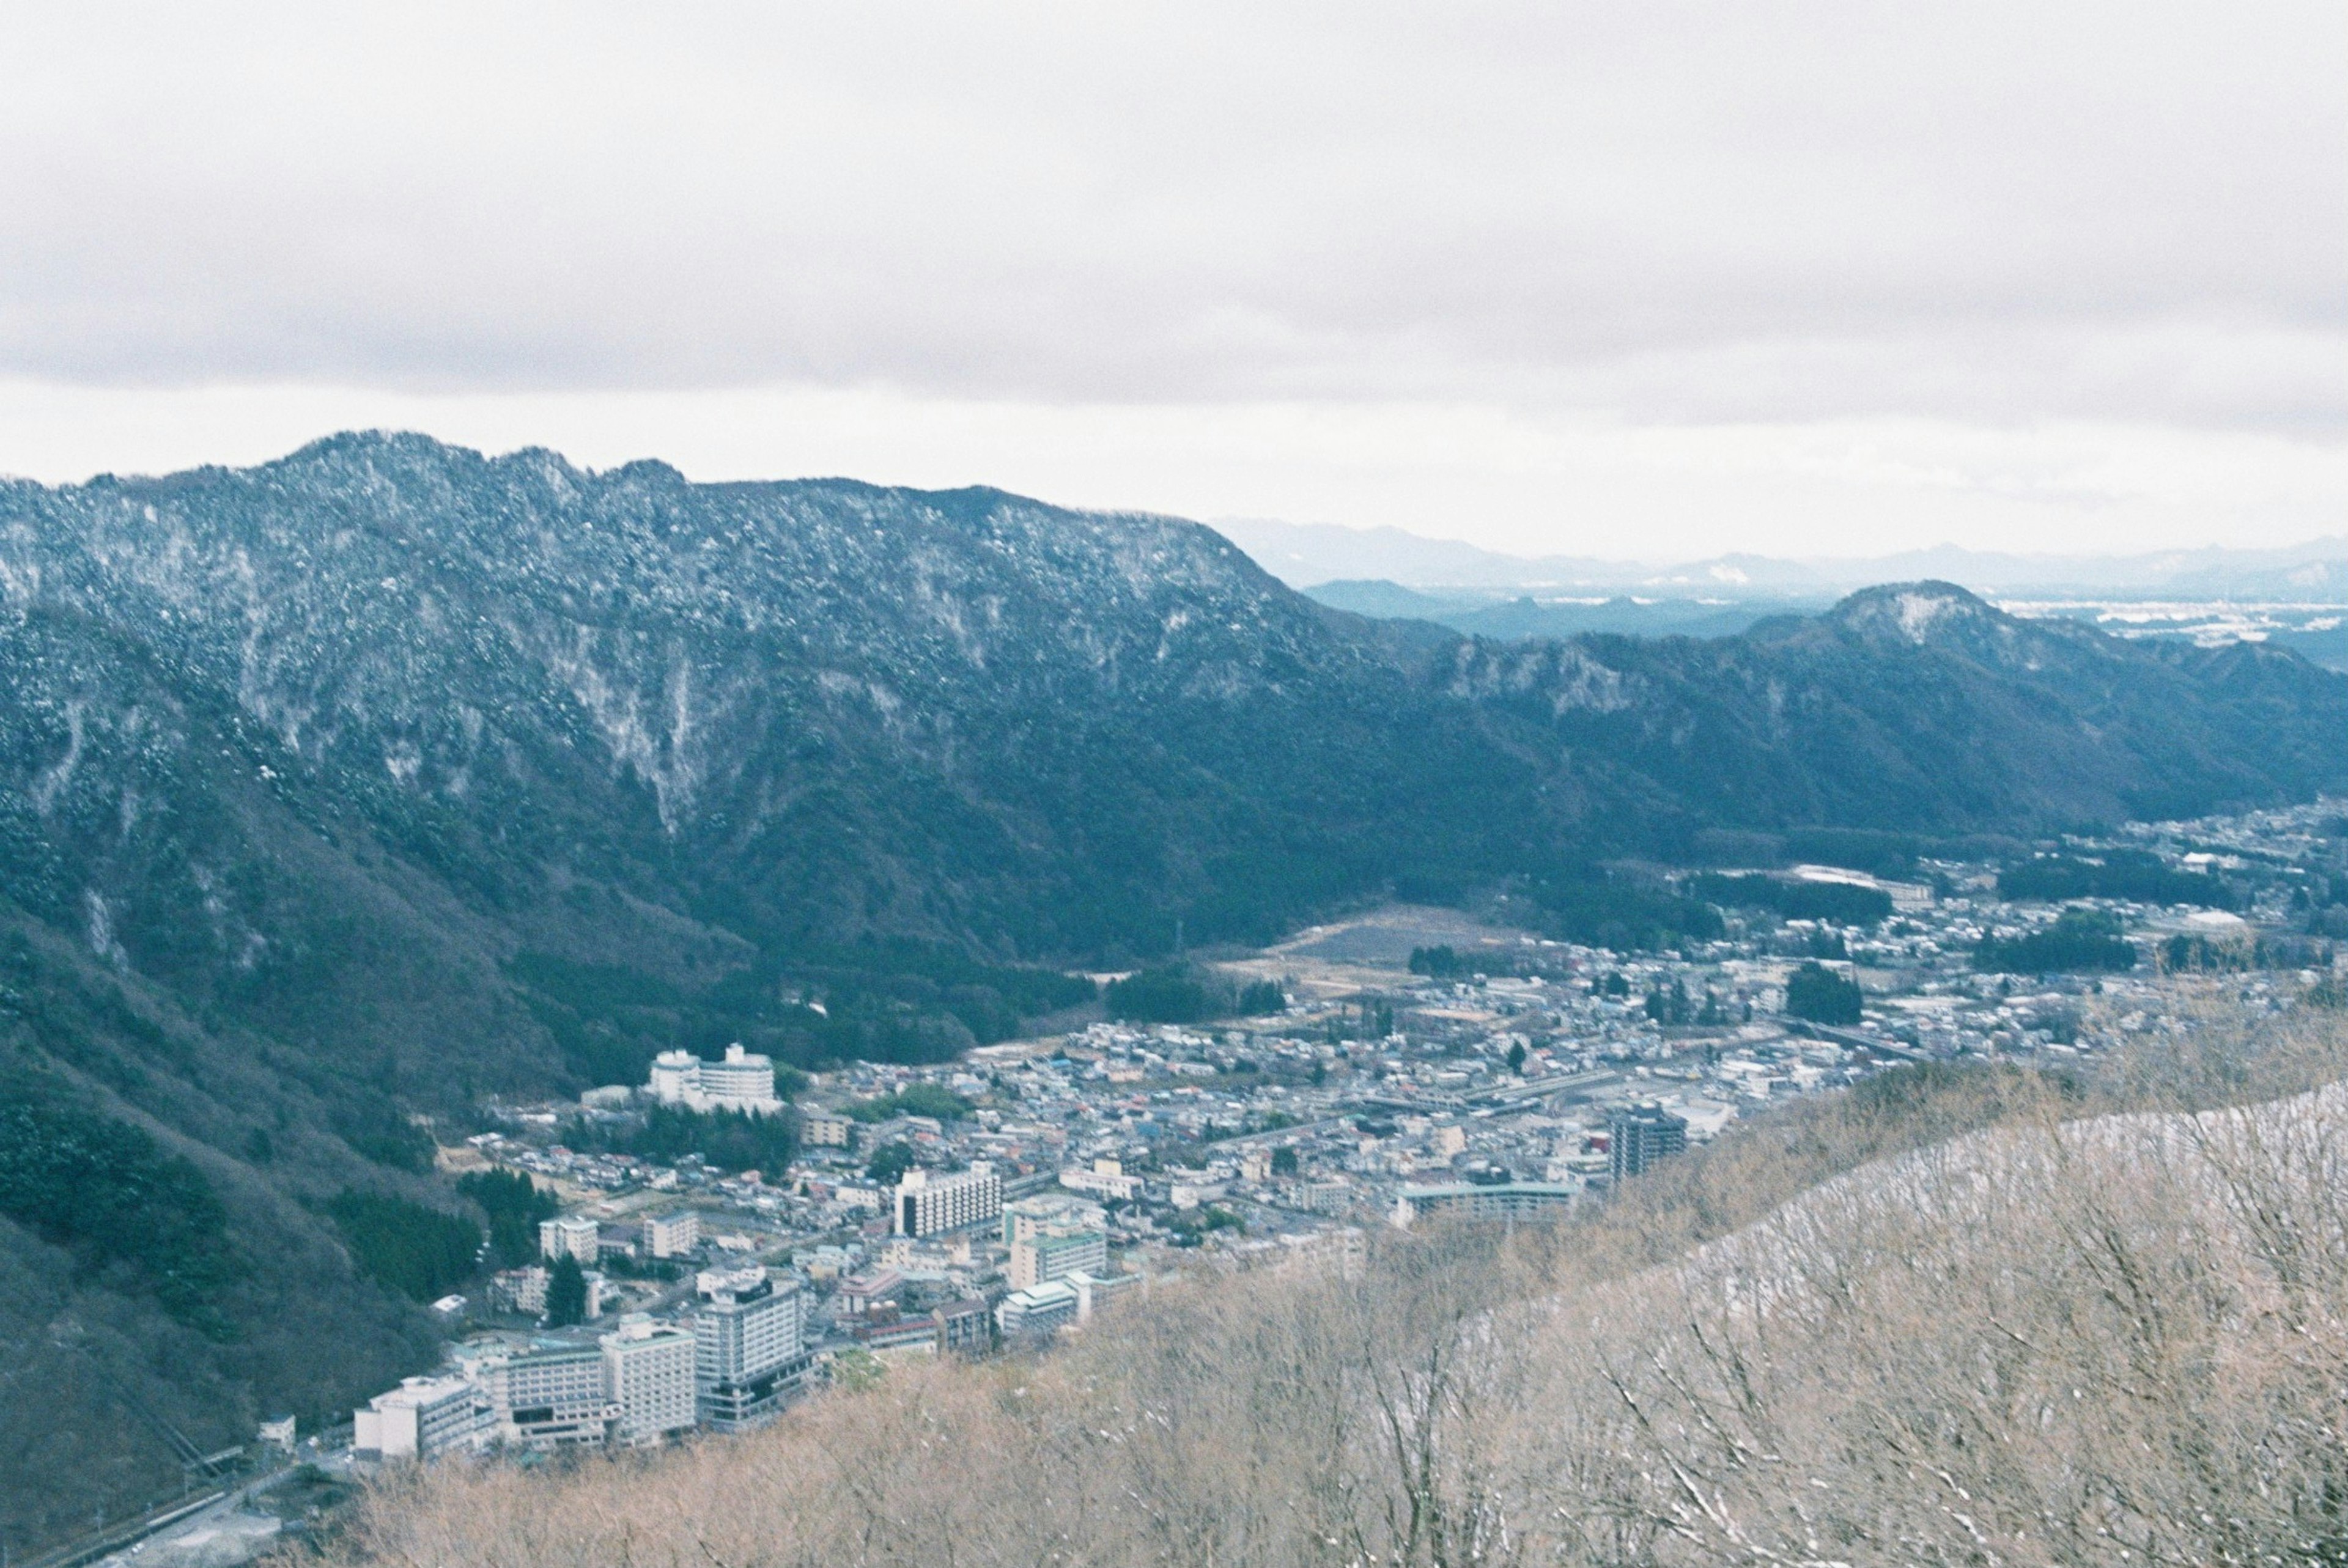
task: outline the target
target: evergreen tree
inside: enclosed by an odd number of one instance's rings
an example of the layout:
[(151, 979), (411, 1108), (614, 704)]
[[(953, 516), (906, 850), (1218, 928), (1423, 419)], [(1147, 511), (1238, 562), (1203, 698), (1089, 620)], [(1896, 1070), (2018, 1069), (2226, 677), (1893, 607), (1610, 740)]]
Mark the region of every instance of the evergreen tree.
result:
[(554, 1327), (575, 1326), (585, 1321), (587, 1290), (583, 1269), (575, 1256), (565, 1252), (555, 1263), (551, 1272), (546, 1295), (548, 1326)]
[(1861, 1021), (1863, 994), (1858, 983), (1814, 962), (1807, 962), (1787, 980), (1786, 1011), (1795, 1017), (1829, 1025), (1850, 1025)]
[(560, 1213), (554, 1194), (539, 1190), (525, 1173), (494, 1170), (465, 1174), (456, 1183), (458, 1193), (478, 1204), (489, 1217), (491, 1251), (499, 1267), (521, 1267), (535, 1259), (539, 1254), (538, 1225)]
[(389, 1288), (427, 1303), (453, 1290), (475, 1272), (483, 1235), (472, 1220), (388, 1194), (348, 1189), (325, 1205), (361, 1270)]
[(1247, 1016), (1262, 1016), (1281, 1012), (1286, 1008), (1286, 999), (1278, 981), (1263, 980), (1250, 984), (1241, 994), (1240, 1012)]
[(901, 1180), (915, 1162), (911, 1147), (901, 1142), (892, 1142), (874, 1151), (868, 1164), (866, 1173), (869, 1179), (884, 1185), (893, 1184)]

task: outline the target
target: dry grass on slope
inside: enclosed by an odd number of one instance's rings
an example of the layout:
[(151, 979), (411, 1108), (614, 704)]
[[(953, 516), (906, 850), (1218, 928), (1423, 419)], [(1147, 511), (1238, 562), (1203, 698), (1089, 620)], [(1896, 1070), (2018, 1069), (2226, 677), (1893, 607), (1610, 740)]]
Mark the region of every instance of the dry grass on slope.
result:
[[(2084, 1085), (2014, 1072), (1913, 1075), (1768, 1119), (1560, 1230), (1381, 1237), (1359, 1276), (1259, 1275), (1172, 1290), (1049, 1358), (892, 1371), (876, 1389), (823, 1398), (757, 1437), (552, 1473), (447, 1466), (379, 1490), (342, 1550), (353, 1563), (514, 1568), (606, 1564), (752, 1568), (796, 1564), (2119, 1563), (2347, 1562), (2348, 1095), (2282, 1096), (2342, 1075), (2348, 1042), (2318, 1016), (2251, 1038), (2208, 1026), (2194, 1048), (2137, 1055)], [(2184, 1110), (2263, 1106), (2192, 1119)]]

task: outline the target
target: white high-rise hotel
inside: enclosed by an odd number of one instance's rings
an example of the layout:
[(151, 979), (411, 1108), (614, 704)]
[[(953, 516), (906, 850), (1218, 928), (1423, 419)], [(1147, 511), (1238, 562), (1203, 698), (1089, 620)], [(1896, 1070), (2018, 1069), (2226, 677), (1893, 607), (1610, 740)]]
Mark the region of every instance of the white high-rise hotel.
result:
[(750, 1265), (735, 1269), (702, 1271), (695, 1278), (698, 1304), (692, 1322), (696, 1349), (695, 1377), (700, 1419), (715, 1430), (736, 1430), (762, 1424), (778, 1410), (789, 1389), (801, 1379), (812, 1361), (804, 1346), (804, 1305), (795, 1281), (771, 1279), (764, 1266)]
[(674, 1326), (659, 1324), (641, 1314), (623, 1318), (619, 1331), (602, 1337), (600, 1342), (609, 1393), (618, 1413), (612, 1430), (612, 1441), (625, 1446), (650, 1445), (696, 1424), (695, 1381), (695, 1337)]
[(995, 1219), (1002, 1214), (1002, 1184), (1000, 1178), (985, 1162), (973, 1162), (969, 1171), (934, 1178), (919, 1167), (908, 1173), (896, 1190), (896, 1234), (917, 1237), (961, 1228)]
[(747, 1051), (737, 1043), (726, 1046), (723, 1060), (711, 1062), (684, 1050), (662, 1052), (654, 1060), (647, 1089), (655, 1102), (699, 1112), (724, 1110), (759, 1115), (777, 1113), (785, 1107), (775, 1092), (775, 1071), (771, 1057)]

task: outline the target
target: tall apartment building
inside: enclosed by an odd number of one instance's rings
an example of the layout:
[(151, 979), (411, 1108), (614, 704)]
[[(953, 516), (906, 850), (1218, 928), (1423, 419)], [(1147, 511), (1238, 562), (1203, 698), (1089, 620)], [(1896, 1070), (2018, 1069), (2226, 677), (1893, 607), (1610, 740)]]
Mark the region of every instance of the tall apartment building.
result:
[(922, 1236), (995, 1220), (1002, 1213), (1002, 1183), (990, 1165), (979, 1161), (963, 1173), (934, 1178), (921, 1168), (909, 1172), (896, 1190), (895, 1229), (900, 1235)]
[(483, 1378), (494, 1413), (496, 1434), (509, 1446), (542, 1450), (606, 1443), (620, 1412), (610, 1396), (604, 1358), (595, 1347), (576, 1344), (546, 1347), (487, 1366)]
[(427, 1460), (451, 1450), (479, 1447), (489, 1435), (491, 1414), (489, 1403), (470, 1380), (460, 1378), (409, 1378), (397, 1388), (375, 1397), (366, 1408), (354, 1411), (354, 1449), (388, 1460), (405, 1458)]
[(694, 1317), (695, 1396), (701, 1422), (719, 1431), (739, 1430), (765, 1424), (779, 1410), (789, 1391), (804, 1377), (813, 1359), (805, 1348), (805, 1307), (796, 1281), (773, 1279), (762, 1266), (753, 1265), (736, 1269), (705, 1271), (696, 1276), (697, 1306)]
[(1061, 1279), (1076, 1273), (1105, 1274), (1108, 1258), (1105, 1231), (1078, 1224), (1052, 1222), (1032, 1231), (1011, 1245), (1007, 1277), (1014, 1290), (1026, 1290), (1050, 1280)]
[(624, 1317), (618, 1330), (601, 1337), (601, 1353), (609, 1397), (616, 1410), (611, 1441), (625, 1447), (658, 1443), (672, 1433), (692, 1428), (696, 1420), (695, 1378), (696, 1336), (675, 1326), (657, 1323), (641, 1313)]
[(1617, 1111), (1610, 1120), (1610, 1173), (1614, 1184), (1643, 1173), (1658, 1162), (1685, 1150), (1687, 1123), (1681, 1118), (1664, 1112), (1658, 1103), (1649, 1102)]
[(582, 1266), (591, 1267), (599, 1261), (599, 1229), (594, 1221), (582, 1216), (573, 1215), (541, 1221), (539, 1229), (541, 1255), (551, 1262), (567, 1255), (576, 1258)]
[(656, 1260), (687, 1255), (698, 1247), (700, 1240), (700, 1216), (696, 1211), (685, 1210), (645, 1219), (643, 1224), (643, 1245), (647, 1255)]

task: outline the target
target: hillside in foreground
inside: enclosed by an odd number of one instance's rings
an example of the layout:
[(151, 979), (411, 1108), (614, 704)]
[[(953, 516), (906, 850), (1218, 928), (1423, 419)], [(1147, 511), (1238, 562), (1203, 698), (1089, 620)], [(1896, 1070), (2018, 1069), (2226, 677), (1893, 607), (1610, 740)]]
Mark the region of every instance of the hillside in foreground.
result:
[(768, 1432), (633, 1461), (593, 1461), (561, 1474), (448, 1464), (382, 1488), (335, 1555), (345, 1564), (702, 1563), (748, 1565), (973, 1562), (1123, 1563), (2274, 1563), (2336, 1561), (2348, 1547), (2340, 1389), (2348, 1366), (2348, 1204), (2336, 1174), (2348, 1153), (2348, 1030), (2331, 1016), (2240, 1040), (2208, 1020), (2197, 1045), (2138, 1050), (2090, 1084), (2001, 1070), (1900, 1073), (1753, 1126), (1568, 1228), (1380, 1240), (1358, 1270), (1293, 1270), (1166, 1289), (1045, 1360), (890, 1371), (876, 1388), (829, 1394)]

